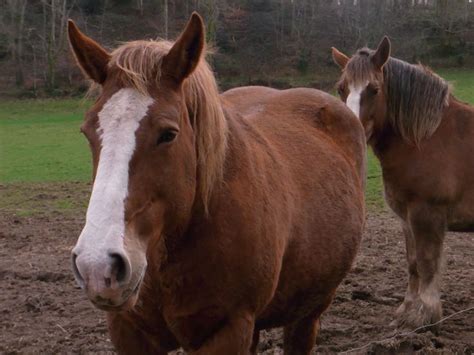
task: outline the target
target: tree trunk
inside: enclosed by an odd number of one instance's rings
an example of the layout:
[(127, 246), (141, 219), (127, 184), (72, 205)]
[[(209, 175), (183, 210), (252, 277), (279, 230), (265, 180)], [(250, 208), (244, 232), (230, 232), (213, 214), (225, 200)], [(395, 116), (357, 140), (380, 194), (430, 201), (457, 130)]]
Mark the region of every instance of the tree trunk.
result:
[(26, 12), (27, 0), (10, 0), (7, 2), (8, 8), (8, 12), (10, 13), (9, 26), (11, 30), (10, 43), (10, 50), (15, 67), (15, 83), (17, 87), (22, 87), (24, 84), (23, 52), (24, 34), (25, 12)]
[(164, 0), (164, 35), (165, 39), (168, 39), (168, 0)]

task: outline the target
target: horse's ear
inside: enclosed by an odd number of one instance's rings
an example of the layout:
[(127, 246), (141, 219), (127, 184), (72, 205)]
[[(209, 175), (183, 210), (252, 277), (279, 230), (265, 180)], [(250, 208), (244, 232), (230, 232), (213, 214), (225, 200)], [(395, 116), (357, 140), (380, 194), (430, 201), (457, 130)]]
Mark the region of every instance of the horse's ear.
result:
[(380, 70), (385, 65), (389, 58), (391, 53), (391, 44), (389, 39), (386, 35), (379, 44), (376, 51), (373, 55), (372, 57), (372, 61), (376, 68)]
[(69, 42), (79, 67), (84, 71), (86, 75), (97, 83), (102, 84), (105, 82), (107, 74), (107, 66), (110, 59), (109, 53), (95, 41), (83, 34), (72, 20), (68, 20), (68, 32)]
[(205, 43), (205, 32), (203, 20), (200, 15), (195, 12), (194, 11), (184, 30), (167, 55), (163, 58), (162, 67), (163, 74), (167, 75), (174, 79), (179, 84), (195, 70), (201, 58)]
[(344, 54), (334, 47), (331, 48), (332, 52), (332, 56), (335, 63), (342, 69), (344, 69), (350, 59), (349, 57)]

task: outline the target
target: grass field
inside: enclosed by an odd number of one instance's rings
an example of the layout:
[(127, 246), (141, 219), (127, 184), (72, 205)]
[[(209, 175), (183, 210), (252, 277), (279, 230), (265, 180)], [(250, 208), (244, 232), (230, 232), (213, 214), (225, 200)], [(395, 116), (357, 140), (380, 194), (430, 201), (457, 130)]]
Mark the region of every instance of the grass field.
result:
[(469, 103), (474, 104), (474, 69), (454, 69), (446, 69), (438, 70), (437, 73), (450, 82), (454, 89), (454, 93), (457, 98), (461, 100)]
[[(4, 101), (0, 102), (0, 184), (11, 185), (37, 186), (42, 189), (46, 189), (56, 183), (67, 182), (86, 182), (90, 180), (91, 172), (90, 155), (86, 140), (78, 131), (82, 120), (84, 111), (89, 107), (89, 103), (83, 100), (75, 99), (63, 99), (61, 100), (42, 100)], [(474, 70), (449, 69), (437, 71), (455, 86), (455, 94), (462, 100), (474, 103)], [(381, 173), (376, 159), (369, 152), (369, 160), (367, 194), (367, 202), (370, 208), (383, 208)], [(15, 196), (3, 196), (0, 202), (0, 208), (15, 205)], [(66, 201), (57, 201), (58, 209), (64, 209), (73, 208), (71, 204)]]
[(83, 181), (90, 179), (90, 162), (88, 149), (86, 141), (79, 131), (84, 111), (89, 104), (82, 100), (28, 100), (24, 101), (9, 101), (0, 103), (0, 183), (23, 182)]

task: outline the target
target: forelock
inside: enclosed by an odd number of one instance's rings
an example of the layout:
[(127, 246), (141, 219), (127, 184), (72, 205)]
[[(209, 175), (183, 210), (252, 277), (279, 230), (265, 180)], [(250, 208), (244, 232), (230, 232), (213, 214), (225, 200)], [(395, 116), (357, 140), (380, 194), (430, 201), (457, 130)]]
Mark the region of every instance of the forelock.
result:
[(134, 88), (143, 94), (148, 94), (149, 88), (154, 84), (158, 83), (161, 75), (161, 62), (172, 46), (172, 43), (167, 41), (141, 40), (128, 42), (119, 47), (112, 52), (111, 59), (109, 63), (109, 68), (116, 69), (116, 74), (124, 86), (128, 86)]
[(347, 64), (344, 70), (344, 75), (349, 84), (358, 85), (369, 82), (375, 79), (375, 73), (373, 65), (371, 61), (371, 56), (374, 51), (367, 48), (362, 48), (357, 51), (352, 57)]

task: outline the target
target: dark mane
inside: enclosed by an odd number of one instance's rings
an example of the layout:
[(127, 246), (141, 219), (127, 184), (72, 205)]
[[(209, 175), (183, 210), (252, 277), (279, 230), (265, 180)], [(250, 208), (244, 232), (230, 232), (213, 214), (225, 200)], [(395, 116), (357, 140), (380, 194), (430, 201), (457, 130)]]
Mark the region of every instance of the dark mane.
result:
[[(428, 68), (421, 65), (414, 65), (391, 57), (384, 67), (384, 82), (387, 99), (387, 112), (390, 123), (404, 139), (417, 143), (433, 134), (441, 122), (443, 109), (447, 106), (450, 93), (450, 87), (446, 81), (437, 75)], [(363, 83), (374, 78), (373, 66), (370, 59), (374, 51), (366, 48), (357, 51), (348, 63), (344, 73), (349, 82)]]

